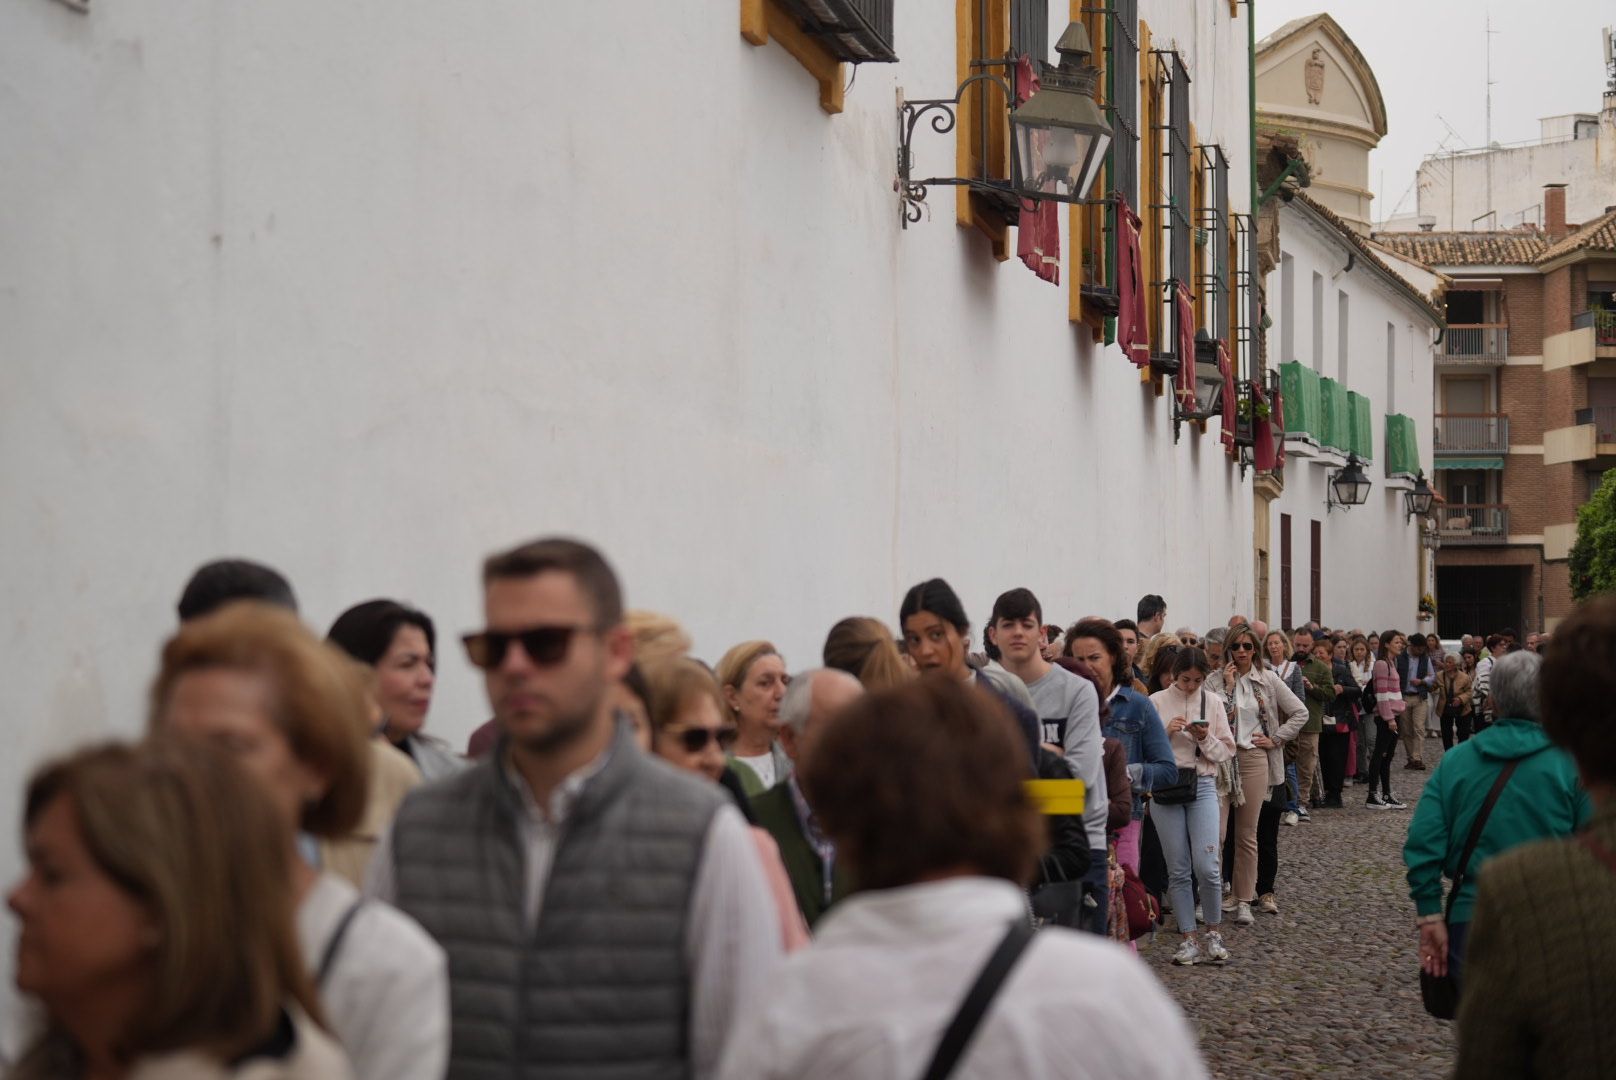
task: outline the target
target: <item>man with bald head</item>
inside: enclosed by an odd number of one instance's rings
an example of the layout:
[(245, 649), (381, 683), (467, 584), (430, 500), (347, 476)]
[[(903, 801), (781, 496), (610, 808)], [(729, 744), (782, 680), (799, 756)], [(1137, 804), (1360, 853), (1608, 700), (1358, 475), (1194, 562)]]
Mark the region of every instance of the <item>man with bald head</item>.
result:
[[(752, 808), (757, 821), (775, 840), (800, 909), (810, 929), (829, 908), (852, 890), (843, 866), (838, 862), (834, 844), (823, 834), (797, 780), (797, 767), (788, 778), (752, 800)], [(796, 767), (810, 752), (826, 721), (864, 693), (862, 685), (852, 675), (833, 669), (814, 669), (792, 676), (780, 707), (782, 725), (779, 735), (782, 748)]]

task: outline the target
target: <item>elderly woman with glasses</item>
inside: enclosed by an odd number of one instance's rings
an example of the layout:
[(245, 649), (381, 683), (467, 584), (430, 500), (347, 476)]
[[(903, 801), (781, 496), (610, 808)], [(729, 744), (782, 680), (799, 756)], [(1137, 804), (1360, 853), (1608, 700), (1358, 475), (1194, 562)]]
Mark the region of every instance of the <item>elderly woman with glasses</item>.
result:
[(1224, 909), (1233, 911), (1236, 925), (1250, 925), (1254, 920), (1251, 909), (1260, 894), (1273, 910), (1273, 889), (1277, 871), (1277, 835), (1285, 788), (1283, 747), (1299, 734), (1308, 721), (1307, 708), (1274, 671), (1266, 667), (1258, 656), (1261, 645), (1256, 631), (1246, 622), (1229, 629), (1225, 644), (1225, 667), (1206, 678), (1206, 690), (1220, 695), (1234, 731), (1236, 747), (1233, 784), (1220, 809), (1222, 835), (1233, 837), (1234, 852), (1231, 894)]

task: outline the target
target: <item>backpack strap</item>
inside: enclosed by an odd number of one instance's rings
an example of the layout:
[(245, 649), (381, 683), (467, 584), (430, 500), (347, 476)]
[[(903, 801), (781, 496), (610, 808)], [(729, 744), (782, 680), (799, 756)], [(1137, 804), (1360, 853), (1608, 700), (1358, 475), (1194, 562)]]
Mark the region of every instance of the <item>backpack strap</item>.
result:
[(1028, 919), (1018, 917), (1012, 923), (974, 982), (945, 1031), (923, 1076), (923, 1080), (942, 1080), (952, 1074), (996, 995), (1012, 969), (1035, 935)]
[(1451, 919), (1451, 913), (1460, 890), (1466, 878), (1469, 863), (1483, 831), (1486, 822), (1501, 794), (1519, 763), (1519, 759), (1508, 761), (1495, 780), (1478, 814), (1473, 823), (1460, 859), (1449, 895), (1444, 916), (1445, 923)]
[(323, 949), (316, 975), (316, 984), (319, 989), (324, 990), (344, 940), (355, 918), (366, 901), (361, 897), (353, 902), (342, 915)]

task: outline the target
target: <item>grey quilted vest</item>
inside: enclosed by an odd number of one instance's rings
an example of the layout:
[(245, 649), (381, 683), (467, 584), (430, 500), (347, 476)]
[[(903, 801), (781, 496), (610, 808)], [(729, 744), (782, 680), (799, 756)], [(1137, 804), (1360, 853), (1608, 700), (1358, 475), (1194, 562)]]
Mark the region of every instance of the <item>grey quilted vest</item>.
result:
[(528, 933), (523, 912), (525, 858), (517, 826), (522, 800), (502, 771), (503, 749), (468, 771), (415, 790), (400, 809), (392, 834), (397, 906), (416, 919), (447, 951), (451, 986), (450, 1080), (632, 1080), (688, 1077), (689, 980), (684, 949), (689, 902), (708, 827), (725, 797), (723, 791), (644, 756), (624, 731), (620, 730), (605, 768), (586, 785), (562, 828), (536, 931)]

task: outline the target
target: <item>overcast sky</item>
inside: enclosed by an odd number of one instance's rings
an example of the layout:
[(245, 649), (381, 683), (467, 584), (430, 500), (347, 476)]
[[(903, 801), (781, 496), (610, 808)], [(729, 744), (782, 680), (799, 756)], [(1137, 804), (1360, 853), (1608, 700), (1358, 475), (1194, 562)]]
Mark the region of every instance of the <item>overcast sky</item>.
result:
[[(1616, 4), (1609, 0), (1538, 0), (1534, 3), (1474, 2), (1470, 0), (1356, 0), (1332, 4), (1324, 0), (1254, 0), (1259, 40), (1292, 19), (1328, 10), (1362, 52), (1376, 75), (1386, 106), (1389, 132), (1370, 157), (1370, 186), (1377, 192), (1372, 215), (1378, 223), (1399, 208), (1406, 214), (1415, 210), (1414, 177), (1422, 157), (1437, 150), (1486, 145), (1486, 18), (1490, 9), (1492, 22), (1493, 142), (1506, 143), (1538, 138), (1538, 118), (1572, 112), (1598, 113), (1606, 77), (1601, 55), (1601, 28), (1616, 23)], [(1443, 120), (1459, 134), (1454, 139)]]

